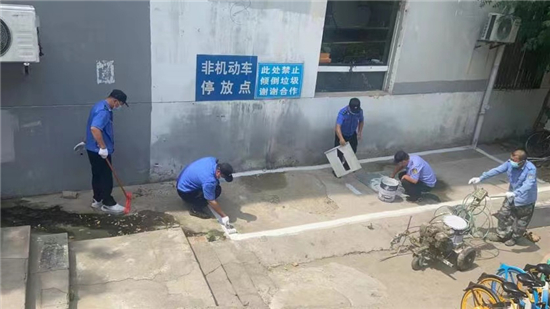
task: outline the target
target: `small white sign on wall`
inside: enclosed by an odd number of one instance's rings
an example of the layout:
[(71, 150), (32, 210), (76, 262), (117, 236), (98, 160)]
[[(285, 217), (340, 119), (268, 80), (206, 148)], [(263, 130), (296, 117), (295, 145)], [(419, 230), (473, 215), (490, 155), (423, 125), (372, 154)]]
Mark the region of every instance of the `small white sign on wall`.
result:
[(97, 84), (114, 84), (115, 82), (114, 69), (114, 60), (98, 60), (96, 63), (97, 80)]

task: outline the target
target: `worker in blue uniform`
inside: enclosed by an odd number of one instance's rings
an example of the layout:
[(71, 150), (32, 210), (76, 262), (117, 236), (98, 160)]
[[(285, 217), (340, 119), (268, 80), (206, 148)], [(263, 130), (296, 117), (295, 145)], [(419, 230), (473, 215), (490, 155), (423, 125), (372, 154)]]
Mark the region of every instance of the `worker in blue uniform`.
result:
[[(361, 108), (360, 100), (356, 98), (351, 98), (348, 105), (340, 110), (337, 117), (335, 129), (335, 137), (334, 146), (344, 146), (348, 141), (355, 154), (357, 152), (358, 140), (362, 139), (362, 134), (364, 123), (363, 111)], [(338, 150), (338, 156), (345, 169), (349, 169), (342, 153)]]
[(176, 184), (178, 195), (191, 206), (190, 215), (205, 219), (211, 217), (207, 214), (206, 207), (209, 205), (215, 212), (219, 214), (224, 225), (228, 225), (229, 219), (220, 206), (217, 200), (222, 192), (219, 179), (222, 178), (229, 182), (233, 181), (233, 167), (227, 163), (220, 163), (215, 157), (206, 157), (193, 162), (183, 169), (178, 178)]
[(434, 188), (437, 181), (436, 175), (430, 165), (424, 159), (417, 155), (410, 155), (400, 149), (394, 156), (394, 162), (396, 166), (391, 176), (393, 178), (401, 170), (406, 169), (398, 175), (405, 192), (408, 196), (408, 201), (415, 202), (419, 201), (422, 193), (429, 192)]
[(519, 149), (512, 152), (510, 159), (499, 166), (483, 173), (480, 177), (475, 177), (469, 180), (469, 184), (476, 184), (489, 178), (503, 173), (507, 174), (510, 183), (509, 188), (502, 206), (496, 216), (498, 220), (498, 226), (495, 233), (488, 234), (488, 239), (492, 241), (503, 242), (508, 246), (513, 246), (525, 234), (534, 212), (535, 205), (537, 198), (537, 171), (535, 165), (527, 160), (527, 153), (523, 150)]

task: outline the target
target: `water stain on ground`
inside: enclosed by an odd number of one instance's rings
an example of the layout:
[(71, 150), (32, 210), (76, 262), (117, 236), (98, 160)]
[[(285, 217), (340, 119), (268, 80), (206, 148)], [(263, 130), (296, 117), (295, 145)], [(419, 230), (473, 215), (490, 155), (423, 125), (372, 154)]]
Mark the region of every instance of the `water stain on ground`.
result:
[(180, 226), (178, 222), (173, 216), (164, 213), (146, 210), (124, 216), (120, 216), (105, 214), (81, 214), (66, 212), (59, 206), (54, 206), (50, 208), (40, 209), (31, 208), (26, 206), (19, 205), (14, 207), (6, 208), (1, 209), (1, 227), (20, 226), (29, 225), (34, 232), (47, 233), (68, 233), (71, 239), (78, 240), (117, 236), (125, 235)]
[(288, 184), (286, 177), (286, 173), (270, 173), (268, 174), (262, 174), (260, 175), (243, 177), (239, 179), (239, 182), (243, 183), (248, 190), (254, 193), (258, 193), (264, 191), (269, 191), (280, 190), (286, 188)]

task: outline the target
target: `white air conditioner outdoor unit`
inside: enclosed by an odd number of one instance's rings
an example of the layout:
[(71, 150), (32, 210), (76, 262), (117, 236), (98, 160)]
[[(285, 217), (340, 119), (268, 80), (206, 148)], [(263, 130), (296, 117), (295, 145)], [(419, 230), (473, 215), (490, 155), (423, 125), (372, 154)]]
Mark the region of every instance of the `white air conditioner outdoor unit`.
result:
[(39, 62), (39, 49), (37, 27), (37, 19), (34, 7), (26, 5), (0, 5), (0, 22), (1, 32), (0, 37), (1, 41), (0, 50), (0, 62), (19, 62), (24, 63)]
[(516, 39), (519, 28), (521, 23), (520, 19), (510, 15), (506, 15), (497, 13), (489, 13), (487, 21), (482, 31), (480, 41), (494, 42), (505, 43), (514, 43)]

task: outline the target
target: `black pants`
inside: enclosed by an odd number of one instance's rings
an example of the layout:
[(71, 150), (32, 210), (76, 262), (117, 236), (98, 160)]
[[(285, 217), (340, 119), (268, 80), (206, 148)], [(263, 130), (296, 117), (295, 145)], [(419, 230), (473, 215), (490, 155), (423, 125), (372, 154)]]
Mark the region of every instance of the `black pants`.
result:
[[(350, 145), (355, 154), (357, 151), (358, 142), (357, 137), (357, 133), (355, 133), (351, 136), (343, 136), (345, 141), (350, 143)], [(338, 150), (337, 153), (339, 158), (341, 162), (343, 162), (344, 167), (345, 171), (350, 169), (348, 164), (344, 160), (344, 156), (342, 152)], [(336, 134), (335, 137), (334, 147), (340, 146), (340, 142), (339, 138)]]
[(409, 200), (412, 201), (416, 201), (420, 197), (423, 192), (427, 192), (431, 191), (432, 188), (430, 187), (426, 184), (421, 181), (419, 181), (415, 184), (406, 180), (401, 178), (407, 173), (405, 172), (401, 172), (398, 176), (404, 189), (406, 194), (409, 195)]
[[(93, 197), (95, 201), (101, 202), (106, 206), (112, 206), (116, 204), (116, 202), (112, 196), (113, 183), (112, 172), (107, 163), (97, 152), (87, 151), (92, 171), (92, 179)], [(112, 164), (111, 154), (108, 158)]]
[[(190, 204), (192, 209), (196, 211), (203, 211), (204, 213), (204, 208), (208, 205), (208, 201), (204, 197), (202, 190), (198, 190), (189, 192), (184, 192), (177, 189), (178, 194), (183, 201)], [(215, 193), (215, 197), (216, 199), (221, 195), (222, 189), (220, 185), (217, 185)]]

